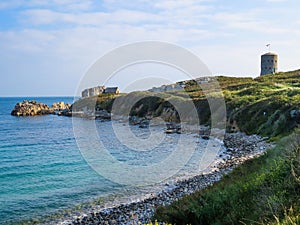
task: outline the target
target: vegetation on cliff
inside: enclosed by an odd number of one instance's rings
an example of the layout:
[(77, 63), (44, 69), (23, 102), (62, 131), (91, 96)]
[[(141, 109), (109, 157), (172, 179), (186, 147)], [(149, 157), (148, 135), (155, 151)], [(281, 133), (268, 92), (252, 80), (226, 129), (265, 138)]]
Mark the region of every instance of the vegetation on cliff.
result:
[(290, 72), (264, 76), (252, 80), (244, 79), (219, 78), (223, 91), (226, 102), (230, 125), (234, 120), (242, 132), (251, 133), (256, 133), (265, 136), (273, 137), (284, 136), (292, 131), (299, 124), (300, 94), (300, 70)]
[(264, 155), (258, 158), (247, 161), (227, 175), (219, 182), (208, 188), (185, 197), (167, 207), (159, 207), (156, 212), (155, 218), (159, 221), (166, 221), (175, 224), (223, 224), (221, 225), (231, 224), (300, 224), (300, 218), (300, 137), (299, 139), (300, 131), (290, 136), (282, 139), (278, 144), (276, 148), (270, 150)]
[[(277, 142), (277, 147), (268, 151), (264, 156), (248, 161), (236, 169), (219, 182), (206, 189), (185, 197), (167, 207), (159, 207), (154, 219), (175, 224), (300, 224), (300, 133), (297, 129), (300, 119), (300, 70), (289, 72), (255, 78), (236, 78), (220, 76), (216, 78), (222, 90), (227, 110), (227, 132), (239, 130), (249, 134), (255, 133), (267, 137)], [(182, 103), (192, 100), (197, 109), (201, 123), (210, 125), (210, 109), (204, 93), (195, 81), (187, 81), (185, 91), (174, 91), (166, 93), (155, 93), (139, 92), (131, 93), (129, 98), (122, 96), (124, 106), (129, 99), (139, 99), (129, 113), (141, 117), (151, 116), (150, 117), (160, 116), (169, 109), (173, 109), (170, 103), (175, 101)], [(110, 111), (116, 98), (112, 97), (104, 99), (100, 96), (96, 101), (96, 107)], [(218, 99), (218, 93), (212, 88), (208, 94)], [(178, 120), (178, 114), (175, 113), (169, 120)], [(89, 101), (85, 100), (85, 104)]]
[[(227, 110), (227, 132), (239, 130), (248, 134), (257, 134), (275, 139), (288, 134), (297, 127), (300, 121), (300, 70), (289, 72), (273, 75), (266, 75), (255, 79), (249, 78), (237, 78), (221, 76), (216, 77), (222, 91), (224, 97)], [(118, 113), (128, 110), (128, 106), (130, 106), (130, 115), (141, 117), (153, 117), (162, 116), (167, 122), (179, 122), (180, 118), (173, 105), (174, 102), (179, 105), (188, 105), (189, 101), (193, 101), (199, 116), (202, 125), (210, 125), (211, 110), (207, 100), (207, 95), (212, 96), (217, 100), (220, 99), (220, 92), (213, 87), (208, 87), (209, 91), (204, 94), (197, 82), (192, 80), (187, 82), (184, 91), (173, 91), (161, 93), (139, 92), (135, 92), (118, 96), (112, 95), (101, 95), (94, 97), (79, 100), (74, 104), (78, 110), (85, 108), (92, 110), (99, 109), (111, 112), (114, 102), (118, 99)], [(211, 84), (203, 84), (203, 88)]]

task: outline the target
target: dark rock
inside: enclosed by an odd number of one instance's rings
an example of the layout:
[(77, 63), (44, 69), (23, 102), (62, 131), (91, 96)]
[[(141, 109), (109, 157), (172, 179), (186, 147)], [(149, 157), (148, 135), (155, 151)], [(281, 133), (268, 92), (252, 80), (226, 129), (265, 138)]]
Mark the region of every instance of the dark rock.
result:
[(66, 116), (71, 117), (72, 115), (72, 111), (69, 107), (69, 109), (66, 109), (57, 113), (58, 116)]
[(112, 119), (111, 118), (111, 113), (107, 112), (109, 111), (103, 110), (99, 110), (95, 112), (95, 119), (108, 120)]
[(209, 140), (211, 138), (207, 135), (202, 135), (201, 138), (205, 140)]

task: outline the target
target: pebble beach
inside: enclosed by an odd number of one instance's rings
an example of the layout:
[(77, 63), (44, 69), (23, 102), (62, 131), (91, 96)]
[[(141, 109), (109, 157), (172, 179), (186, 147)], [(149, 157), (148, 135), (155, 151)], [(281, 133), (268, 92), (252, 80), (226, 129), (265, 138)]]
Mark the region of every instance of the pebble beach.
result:
[(265, 153), (266, 150), (274, 147), (274, 144), (266, 142), (266, 139), (256, 135), (249, 136), (243, 133), (237, 132), (239, 133), (226, 134), (223, 142), (224, 146), (220, 151), (215, 161), (204, 171), (198, 175), (179, 180), (171, 183), (165, 183), (161, 190), (146, 194), (128, 202), (123, 202), (112, 207), (107, 207), (100, 205), (96, 205), (88, 207), (83, 210), (67, 214), (63, 218), (45, 223), (49, 225), (56, 224), (64, 225), (68, 224), (72, 225), (95, 224), (145, 224), (150, 222), (155, 210), (159, 206), (163, 206), (168, 205), (186, 195), (189, 195), (197, 191), (205, 188), (219, 181), (224, 175), (229, 173), (233, 169), (247, 160), (257, 157)]

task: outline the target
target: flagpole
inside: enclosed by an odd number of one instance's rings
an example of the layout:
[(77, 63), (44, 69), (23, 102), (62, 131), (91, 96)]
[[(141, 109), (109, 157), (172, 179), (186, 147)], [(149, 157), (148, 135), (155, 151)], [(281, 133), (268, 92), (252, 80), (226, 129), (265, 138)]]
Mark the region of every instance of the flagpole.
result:
[(267, 44), (266, 47), (268, 47), (269, 50), (269, 54), (271, 52), (270, 45), (271, 44)]

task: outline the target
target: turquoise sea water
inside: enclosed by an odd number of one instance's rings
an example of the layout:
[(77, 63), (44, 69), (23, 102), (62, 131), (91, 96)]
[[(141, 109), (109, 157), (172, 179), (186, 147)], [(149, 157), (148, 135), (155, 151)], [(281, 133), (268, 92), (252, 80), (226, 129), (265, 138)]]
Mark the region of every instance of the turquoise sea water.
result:
[[(30, 117), (14, 117), (9, 114), (16, 103), (28, 98), (0, 98), (0, 224), (7, 224), (34, 219), (40, 219), (47, 216), (83, 203), (90, 202), (100, 197), (119, 195), (129, 188), (113, 182), (96, 173), (88, 164), (83, 157), (74, 137), (72, 118), (53, 115)], [(115, 128), (110, 121), (105, 122), (76, 118), (83, 127), (94, 124), (103, 145), (115, 159), (126, 164), (136, 166), (163, 162), (162, 160), (171, 155), (180, 137), (188, 143), (198, 144), (200, 140), (193, 135), (183, 134), (166, 135), (161, 143), (150, 151), (132, 151), (125, 145), (121, 143), (115, 133), (115, 129), (120, 129), (124, 127), (124, 123), (116, 123)], [(201, 154), (203, 146), (199, 145), (187, 166), (182, 169), (181, 175), (196, 171)], [(38, 98), (30, 98), (50, 105), (55, 102), (62, 101), (72, 103), (73, 97), (40, 97)], [(142, 140), (149, 136), (149, 130), (135, 126), (130, 128), (133, 134)], [(94, 147), (98, 144), (97, 139), (93, 144), (86, 131), (82, 137), (75, 136)], [(163, 134), (163, 127), (156, 127), (155, 129)], [(179, 158), (184, 158), (181, 151)], [(166, 163), (165, 168), (171, 167)], [(126, 138), (126, 132), (122, 135)], [(112, 174), (118, 176), (120, 174)]]
[[(50, 214), (60, 209), (67, 208), (103, 195), (108, 192), (112, 192), (118, 186), (96, 174), (87, 164), (82, 157), (74, 139), (72, 127), (72, 119), (67, 117), (61, 117), (53, 115), (33, 117), (14, 117), (9, 114), (16, 103), (24, 100), (24, 98), (0, 98), (0, 224), (12, 223), (13, 222), (35, 218)], [(71, 97), (57, 98), (33, 98), (39, 101), (50, 105), (54, 102), (61, 101), (70, 102), (74, 101)]]

